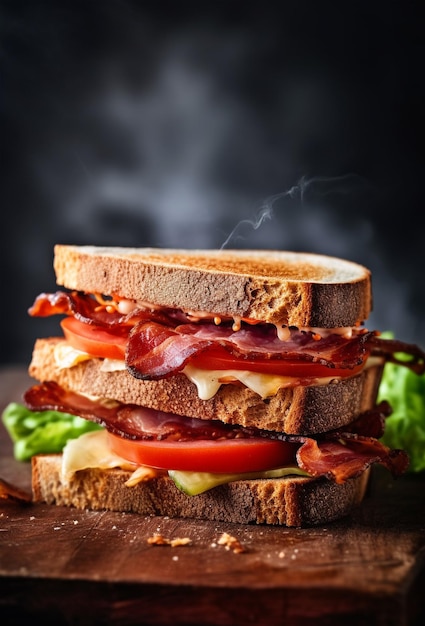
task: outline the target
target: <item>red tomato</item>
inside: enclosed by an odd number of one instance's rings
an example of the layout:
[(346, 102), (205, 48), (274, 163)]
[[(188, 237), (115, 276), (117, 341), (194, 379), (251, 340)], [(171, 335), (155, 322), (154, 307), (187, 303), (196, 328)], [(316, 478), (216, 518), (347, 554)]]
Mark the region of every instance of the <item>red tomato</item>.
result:
[(112, 451), (123, 458), (135, 463), (161, 469), (213, 472), (214, 473), (239, 473), (265, 470), (296, 465), (295, 454), (299, 444), (262, 438), (183, 441), (152, 441), (130, 440), (108, 433), (110, 443)]
[(129, 331), (124, 327), (121, 326), (117, 334), (109, 332), (99, 325), (84, 323), (69, 315), (60, 322), (65, 336), (68, 342), (76, 349), (86, 352), (94, 357), (117, 359), (123, 360), (125, 356), (125, 349)]
[(194, 357), (190, 361), (191, 364), (201, 369), (218, 370), (234, 369), (251, 371), (265, 374), (287, 376), (305, 378), (328, 377), (346, 377), (351, 376), (359, 372), (363, 369), (364, 363), (351, 368), (335, 368), (311, 362), (298, 360), (272, 359), (262, 359), (258, 357), (254, 359), (236, 358), (223, 349), (212, 352), (213, 351), (207, 351)]

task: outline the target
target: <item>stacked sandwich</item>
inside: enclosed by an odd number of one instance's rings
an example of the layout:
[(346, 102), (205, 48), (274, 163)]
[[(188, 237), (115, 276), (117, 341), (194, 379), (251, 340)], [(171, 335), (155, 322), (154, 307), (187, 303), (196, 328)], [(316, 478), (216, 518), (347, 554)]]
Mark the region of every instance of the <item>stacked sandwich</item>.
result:
[(371, 465), (378, 462), (397, 476), (407, 469), (406, 453), (388, 448), (380, 442), (389, 408), (385, 403), (375, 406), (383, 365), (401, 350), (411, 355), (403, 364), (419, 372), (424, 370), (424, 353), (415, 346), (383, 339), (362, 326), (371, 310), (371, 272), (359, 264), (320, 255), (279, 251), (133, 249), (56, 245), (54, 261), (57, 282), (64, 290), (38, 296), (29, 312), (33, 316), (61, 315), (61, 336), (36, 340), (29, 372), (39, 383), (25, 393), (25, 403), (32, 411), (55, 410), (78, 415), (104, 427), (67, 443), (62, 454), (37, 455), (33, 459), (33, 499), (61, 505), (233, 522), (277, 524), (296, 526), (324, 523), (348, 514), (363, 499)]

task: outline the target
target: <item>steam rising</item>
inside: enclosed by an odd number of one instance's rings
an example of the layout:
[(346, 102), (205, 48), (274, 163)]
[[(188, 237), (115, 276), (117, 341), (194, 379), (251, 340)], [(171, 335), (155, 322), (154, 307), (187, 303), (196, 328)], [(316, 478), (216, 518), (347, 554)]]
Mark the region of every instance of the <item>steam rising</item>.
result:
[(288, 191), (274, 195), (267, 199), (260, 208), (257, 215), (254, 220), (246, 219), (242, 219), (235, 227), (221, 247), (222, 250), (240, 237), (243, 237), (237, 233), (246, 225), (256, 231), (260, 228), (265, 220), (271, 220), (273, 216), (273, 206), (276, 201), (289, 196), (292, 198), (298, 189), (298, 186), (294, 186)]
[[(285, 223), (285, 218), (290, 217), (291, 212), (301, 209), (306, 211), (305, 217), (307, 217), (308, 207), (303, 207), (306, 200), (306, 195), (310, 191), (321, 199), (329, 195), (353, 193), (354, 187), (367, 184), (359, 176), (350, 174), (338, 177), (316, 177), (309, 179), (302, 177), (297, 183), (287, 190), (269, 197), (261, 205), (253, 219), (249, 219), (245, 218), (238, 222), (221, 247), (223, 249), (234, 244), (239, 241), (243, 242), (246, 237), (241, 231), (246, 227), (255, 231), (261, 228), (265, 221), (274, 219), (274, 206), (278, 204), (279, 217), (283, 218), (283, 223)], [(284, 202), (288, 200), (299, 202)]]

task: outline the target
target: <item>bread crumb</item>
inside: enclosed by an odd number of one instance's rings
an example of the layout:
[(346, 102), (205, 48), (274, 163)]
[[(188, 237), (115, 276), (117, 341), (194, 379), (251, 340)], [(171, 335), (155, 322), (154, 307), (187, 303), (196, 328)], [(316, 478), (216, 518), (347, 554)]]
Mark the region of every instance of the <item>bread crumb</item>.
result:
[(246, 549), (240, 542), (237, 538), (225, 532), (224, 531), (217, 541), (218, 545), (224, 545), (227, 550), (231, 550), (235, 553), (243, 553), (247, 551)]
[(179, 537), (171, 539), (167, 538), (160, 534), (156, 533), (152, 537), (147, 538), (147, 543), (151, 545), (168, 545), (172, 547), (177, 547), (191, 544), (192, 540), (188, 537), (182, 538)]

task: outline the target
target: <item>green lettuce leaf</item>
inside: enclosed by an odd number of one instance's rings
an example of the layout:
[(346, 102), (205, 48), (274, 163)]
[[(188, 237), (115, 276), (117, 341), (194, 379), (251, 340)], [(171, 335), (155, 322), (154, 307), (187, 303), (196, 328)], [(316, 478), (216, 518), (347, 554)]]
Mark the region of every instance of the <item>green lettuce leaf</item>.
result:
[[(387, 400), (394, 411), (386, 420), (385, 432), (382, 441), (391, 448), (405, 449), (410, 458), (409, 472), (420, 472), (425, 470), (425, 375), (420, 376), (405, 367), (391, 363), (386, 363), (378, 394), (378, 401)], [(392, 333), (383, 333), (383, 337), (391, 337)], [(404, 357), (398, 354), (399, 359)]]
[(56, 411), (33, 412), (22, 405), (17, 403), (11, 403), (3, 410), (2, 420), (14, 444), (14, 457), (20, 461), (29, 461), (33, 455), (41, 453), (54, 453), (61, 452), (67, 441), (78, 437), (84, 433), (102, 428), (99, 425), (77, 416)]

